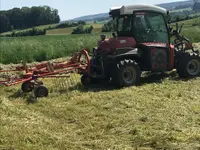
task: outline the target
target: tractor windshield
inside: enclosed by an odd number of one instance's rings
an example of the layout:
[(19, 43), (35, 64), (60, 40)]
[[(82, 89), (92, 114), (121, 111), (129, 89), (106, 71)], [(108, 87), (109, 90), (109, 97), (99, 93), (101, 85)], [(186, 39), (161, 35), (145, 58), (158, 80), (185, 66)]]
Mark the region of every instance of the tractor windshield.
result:
[(143, 13), (139, 12), (141, 13), (136, 13), (134, 16), (134, 22), (133, 26), (134, 30), (134, 36), (138, 42), (155, 42), (168, 43), (169, 41), (168, 33), (166, 24), (164, 19), (165, 19), (162, 14), (151, 12), (145, 12)]

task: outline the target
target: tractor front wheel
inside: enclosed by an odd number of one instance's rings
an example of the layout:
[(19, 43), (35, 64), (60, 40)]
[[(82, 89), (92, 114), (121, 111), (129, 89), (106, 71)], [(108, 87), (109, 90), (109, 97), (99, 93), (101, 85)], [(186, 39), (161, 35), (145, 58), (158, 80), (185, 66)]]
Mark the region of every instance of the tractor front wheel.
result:
[(200, 75), (200, 57), (197, 55), (192, 55), (186, 54), (188, 55), (185, 55), (179, 58), (181, 59), (178, 60), (178, 64), (176, 70), (177, 68), (177, 72), (181, 78), (185, 78), (196, 77)]
[(136, 86), (140, 84), (141, 72), (140, 68), (137, 64), (137, 63), (132, 60), (122, 60), (124, 61), (120, 61), (117, 65), (115, 71), (113, 72), (112, 79), (114, 84), (120, 87), (126, 87), (134, 85), (136, 85)]

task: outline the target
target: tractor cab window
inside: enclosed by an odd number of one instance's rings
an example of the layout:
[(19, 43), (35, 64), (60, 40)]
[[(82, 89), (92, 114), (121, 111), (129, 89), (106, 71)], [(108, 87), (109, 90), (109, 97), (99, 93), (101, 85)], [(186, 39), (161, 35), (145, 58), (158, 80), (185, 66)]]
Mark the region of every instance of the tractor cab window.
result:
[(120, 36), (129, 36), (133, 34), (131, 34), (132, 28), (132, 17), (128, 16), (123, 16), (119, 18), (118, 19), (118, 24), (117, 22), (118, 26), (117, 29), (119, 37)]
[(167, 28), (165, 23), (165, 19), (162, 14), (150, 12), (148, 12), (143, 13), (136, 13), (134, 17), (134, 25), (135, 37), (138, 42), (155, 42), (168, 43), (169, 41)]

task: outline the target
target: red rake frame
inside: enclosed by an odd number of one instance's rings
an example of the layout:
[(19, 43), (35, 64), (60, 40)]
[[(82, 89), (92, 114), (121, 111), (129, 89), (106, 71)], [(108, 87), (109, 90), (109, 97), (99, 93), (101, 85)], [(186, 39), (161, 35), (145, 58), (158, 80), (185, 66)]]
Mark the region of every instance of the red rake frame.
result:
[[(90, 74), (90, 58), (87, 49), (82, 49), (81, 51), (74, 54), (73, 55), (71, 59), (67, 62), (59, 62), (49, 63), (51, 62), (42, 63), (32, 66), (27, 66), (24, 62), (22, 66), (19, 66), (14, 69), (8, 70), (0, 70), (0, 78), (2, 78), (5, 80), (0, 80), (0, 85), (10, 86), (22, 83), (29, 81), (37, 80), (39, 78), (50, 78), (65, 77), (60, 75), (67, 74), (73, 72), (75, 72), (79, 74)], [(9, 77), (1, 77), (1, 73), (8, 73), (10, 72), (25, 72), (25, 73), (22, 78), (13, 77), (15, 78)], [(86, 62), (84, 62), (80, 59), (85, 56)]]

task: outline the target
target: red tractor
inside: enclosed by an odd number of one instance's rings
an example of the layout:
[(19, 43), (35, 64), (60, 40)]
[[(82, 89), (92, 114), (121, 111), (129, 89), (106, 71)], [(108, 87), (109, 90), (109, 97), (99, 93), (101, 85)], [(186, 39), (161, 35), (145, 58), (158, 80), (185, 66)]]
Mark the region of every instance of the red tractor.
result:
[[(195, 51), (190, 41), (180, 34), (182, 28), (177, 25), (174, 31), (169, 25), (169, 13), (167, 10), (157, 6), (141, 4), (137, 4), (135, 5), (124, 6), (117, 8), (111, 9), (109, 13), (112, 18), (116, 21), (116, 33), (112, 33), (113, 38), (108, 38), (104, 35), (101, 35), (101, 39), (98, 43), (98, 47), (93, 49), (93, 55), (90, 61), (90, 72), (82, 76), (81, 80), (83, 85), (87, 86), (95, 81), (106, 80), (111, 80), (116, 85), (120, 87), (125, 87), (140, 84), (141, 75), (143, 71), (158, 72), (163, 72), (175, 69), (181, 78), (196, 77), (200, 75), (200, 60), (199, 51)], [(173, 46), (170, 41), (170, 37), (175, 37)]]

